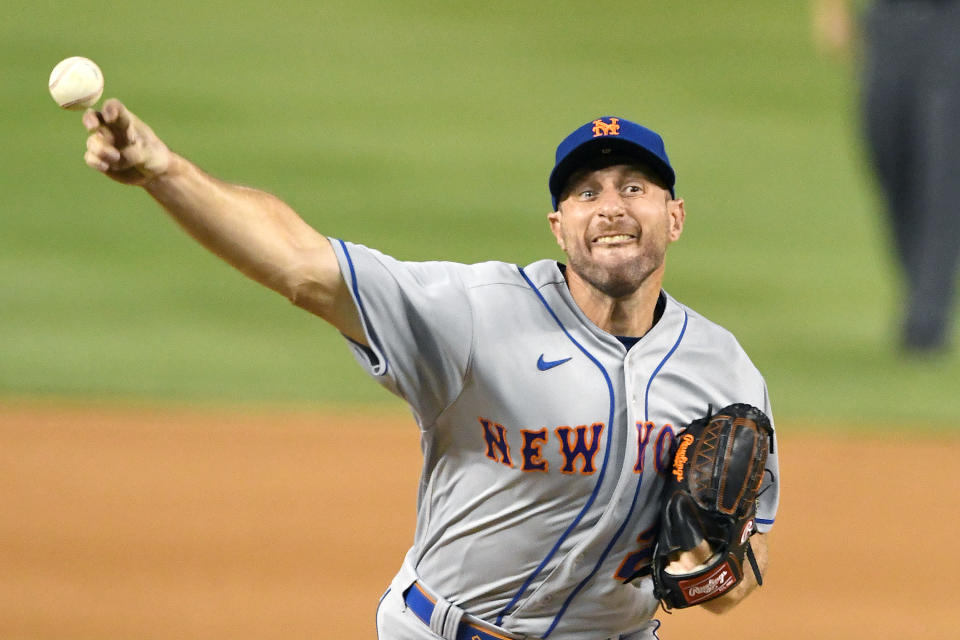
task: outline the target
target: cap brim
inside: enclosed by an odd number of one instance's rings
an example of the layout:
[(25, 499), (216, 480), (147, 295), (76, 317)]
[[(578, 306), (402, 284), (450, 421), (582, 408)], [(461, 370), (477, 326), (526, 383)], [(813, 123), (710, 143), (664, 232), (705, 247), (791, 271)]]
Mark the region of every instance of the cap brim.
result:
[(588, 140), (571, 151), (553, 170), (549, 179), (549, 189), (556, 205), (570, 176), (591, 159), (608, 153), (617, 156), (626, 156), (635, 159), (654, 170), (673, 195), (675, 176), (674, 171), (652, 152), (628, 140), (611, 138), (607, 137), (602, 139)]

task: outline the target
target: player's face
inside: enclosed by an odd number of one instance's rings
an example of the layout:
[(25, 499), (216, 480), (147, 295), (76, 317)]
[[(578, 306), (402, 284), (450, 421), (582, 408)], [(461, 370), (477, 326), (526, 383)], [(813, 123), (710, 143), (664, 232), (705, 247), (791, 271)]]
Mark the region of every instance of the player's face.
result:
[(631, 294), (652, 276), (662, 278), (667, 246), (681, 236), (685, 214), (682, 199), (672, 199), (670, 192), (649, 179), (641, 168), (633, 165), (621, 164), (575, 174), (571, 177), (557, 211), (547, 216), (560, 248), (568, 255), (568, 267), (598, 291), (613, 298), (620, 298)]

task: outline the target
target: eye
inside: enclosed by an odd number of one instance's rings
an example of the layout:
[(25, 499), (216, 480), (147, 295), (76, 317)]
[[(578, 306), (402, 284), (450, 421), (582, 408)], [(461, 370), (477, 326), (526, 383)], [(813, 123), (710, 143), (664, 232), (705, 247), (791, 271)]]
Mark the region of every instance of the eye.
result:
[(579, 197), (584, 200), (590, 199), (594, 197), (597, 193), (592, 189), (587, 188), (579, 191)]
[(624, 191), (628, 194), (642, 194), (644, 190), (642, 184), (637, 183), (633, 183), (625, 186)]

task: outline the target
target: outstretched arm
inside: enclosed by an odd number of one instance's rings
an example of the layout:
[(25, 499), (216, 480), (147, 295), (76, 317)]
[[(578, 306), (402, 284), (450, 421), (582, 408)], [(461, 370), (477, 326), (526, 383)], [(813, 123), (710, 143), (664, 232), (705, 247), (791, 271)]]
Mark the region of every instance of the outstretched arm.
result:
[(300, 218), (294, 210), (277, 197), (259, 190), (224, 182), (209, 175), (188, 160), (169, 150), (151, 129), (115, 98), (104, 103), (101, 113), (89, 109), (83, 116), (83, 123), (89, 132), (85, 161), (89, 166), (122, 183), (142, 187), (196, 240), (249, 277), (286, 297), (295, 304), (325, 319), (345, 335), (362, 344), (367, 344), (360, 321), (330, 242)]

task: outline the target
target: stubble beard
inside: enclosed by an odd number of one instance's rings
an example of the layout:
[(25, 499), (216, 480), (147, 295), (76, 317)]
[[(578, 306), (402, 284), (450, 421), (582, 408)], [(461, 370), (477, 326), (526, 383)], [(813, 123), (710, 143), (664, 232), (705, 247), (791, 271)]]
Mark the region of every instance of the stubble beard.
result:
[(601, 293), (613, 299), (625, 298), (638, 290), (650, 276), (664, 264), (665, 250), (648, 251), (632, 260), (625, 260), (613, 265), (603, 264), (582, 252), (568, 254), (569, 268), (592, 287)]

